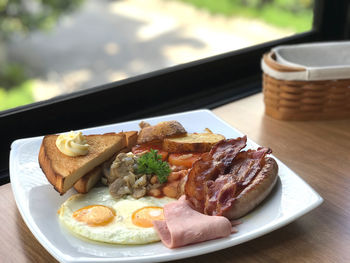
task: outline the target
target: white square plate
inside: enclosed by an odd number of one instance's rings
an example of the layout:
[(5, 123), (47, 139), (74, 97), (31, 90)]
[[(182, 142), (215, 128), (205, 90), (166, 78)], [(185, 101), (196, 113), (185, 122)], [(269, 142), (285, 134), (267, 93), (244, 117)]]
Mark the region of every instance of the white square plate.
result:
[[(60, 225), (58, 220), (57, 211), (60, 206), (70, 195), (74, 194), (74, 190), (71, 190), (63, 196), (59, 195), (48, 182), (41, 170), (38, 163), (38, 155), (42, 137), (29, 138), (17, 140), (12, 144), (10, 156), (10, 175), (12, 188), (18, 208), (25, 222), (38, 241), (60, 262), (158, 262), (185, 258), (212, 252), (239, 244), (266, 234), (289, 223), (313, 209), (322, 203), (323, 199), (307, 184), (303, 180), (280, 161), (276, 159), (279, 166), (279, 179), (277, 185), (267, 199), (258, 207), (242, 219), (243, 223), (237, 227), (239, 232), (226, 238), (209, 241), (176, 249), (167, 249), (161, 242), (145, 245), (130, 246), (122, 245), (111, 245), (84, 240), (73, 235)], [(226, 123), (207, 110), (194, 111), (146, 119), (144, 120), (154, 124), (166, 120), (177, 120), (181, 122), (188, 132), (202, 132), (205, 128), (209, 128), (215, 133), (219, 133), (230, 139), (244, 135)], [(138, 121), (126, 122), (82, 130), (84, 134), (91, 134), (135, 130), (139, 130)], [(247, 147), (256, 149), (258, 145), (248, 139)]]

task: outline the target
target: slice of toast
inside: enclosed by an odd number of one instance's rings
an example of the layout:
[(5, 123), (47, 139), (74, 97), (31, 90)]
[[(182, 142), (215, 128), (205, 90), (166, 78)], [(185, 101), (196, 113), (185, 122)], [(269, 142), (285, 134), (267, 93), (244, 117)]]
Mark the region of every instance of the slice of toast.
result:
[(172, 153), (195, 152), (206, 152), (210, 151), (211, 147), (218, 142), (226, 138), (222, 135), (209, 132), (204, 133), (195, 133), (189, 134), (189, 133), (184, 136), (171, 138), (165, 138), (163, 142), (163, 149), (168, 152)]
[(74, 184), (74, 189), (79, 193), (88, 193), (90, 189), (94, 187), (100, 180), (103, 173), (102, 170), (102, 165), (99, 165), (92, 170), (86, 174), (81, 178)]
[[(102, 164), (89, 172), (77, 181), (74, 185), (75, 190), (79, 193), (86, 193), (99, 182), (102, 175), (103, 173), (102, 168)], [(128, 132), (124, 132), (124, 133), (126, 137), (126, 147), (120, 150), (120, 151), (113, 155), (113, 157), (105, 162), (103, 163), (110, 162), (110, 165), (114, 160), (116, 155), (120, 152), (128, 152), (130, 151), (132, 147), (136, 145), (138, 132), (136, 131), (130, 131)]]
[(138, 132), (136, 131), (127, 131), (129, 132), (124, 132), (124, 133), (126, 136), (126, 150), (130, 151), (132, 147), (136, 145), (137, 143), (138, 136)]
[(117, 152), (126, 147), (126, 138), (125, 134), (108, 133), (100, 135), (85, 135), (86, 140), (89, 145), (89, 150), (88, 155), (71, 157), (64, 154), (56, 147), (56, 142), (58, 135), (49, 135), (44, 137), (41, 146), (39, 154), (39, 164), (48, 180), (61, 195), (71, 188), (77, 181), (87, 173), (104, 162), (109, 159)]

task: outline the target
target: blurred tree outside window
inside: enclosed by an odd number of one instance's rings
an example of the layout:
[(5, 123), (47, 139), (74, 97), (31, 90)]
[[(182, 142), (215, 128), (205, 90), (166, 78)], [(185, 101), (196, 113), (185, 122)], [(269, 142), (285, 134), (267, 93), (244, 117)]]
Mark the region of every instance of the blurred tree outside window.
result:
[(47, 31), (54, 27), (59, 18), (63, 15), (76, 10), (83, 2), (83, 0), (0, 0), (0, 110), (6, 109), (34, 102), (33, 91), (34, 82), (29, 78), (34, 73), (24, 65), (12, 62), (7, 56), (8, 45), (11, 45), (11, 37), (16, 34), (30, 34), (31, 31), (42, 30)]
[(309, 31), (312, 26), (313, 0), (128, 0), (0, 0), (0, 111), (42, 100), (55, 96), (89, 88), (144, 73), (249, 46), (301, 32)]

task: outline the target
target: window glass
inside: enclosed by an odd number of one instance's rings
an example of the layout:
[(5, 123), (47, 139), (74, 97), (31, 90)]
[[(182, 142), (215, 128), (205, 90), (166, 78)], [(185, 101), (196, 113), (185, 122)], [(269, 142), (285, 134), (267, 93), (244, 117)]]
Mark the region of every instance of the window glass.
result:
[(0, 0), (0, 111), (18, 106), (89, 88), (156, 70), (246, 47), (310, 30), (312, 26), (313, 0), (146, 0), (53, 0), (49, 1), (29, 0), (25, 1), (11, 0)]

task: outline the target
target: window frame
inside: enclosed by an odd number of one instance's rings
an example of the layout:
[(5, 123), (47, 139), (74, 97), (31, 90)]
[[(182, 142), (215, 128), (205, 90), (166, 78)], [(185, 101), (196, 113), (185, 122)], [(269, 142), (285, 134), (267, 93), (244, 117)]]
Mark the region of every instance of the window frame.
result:
[(49, 100), (39, 102), (0, 112), (0, 125), (3, 135), (0, 145), (0, 185), (9, 181), (8, 170), (9, 152), (11, 143), (16, 139), (37, 136), (64, 131), (68, 129), (77, 130), (83, 128), (165, 114), (202, 108), (211, 109), (218, 106), (261, 91), (261, 73), (260, 60), (263, 54), (276, 45), (321, 41), (345, 40), (349, 38), (349, 30), (350, 20), (348, 14), (350, 4), (345, 0), (315, 0), (314, 10), (313, 27), (311, 31), (246, 48), (187, 63), (155, 71), (82, 91), (56, 97)]

